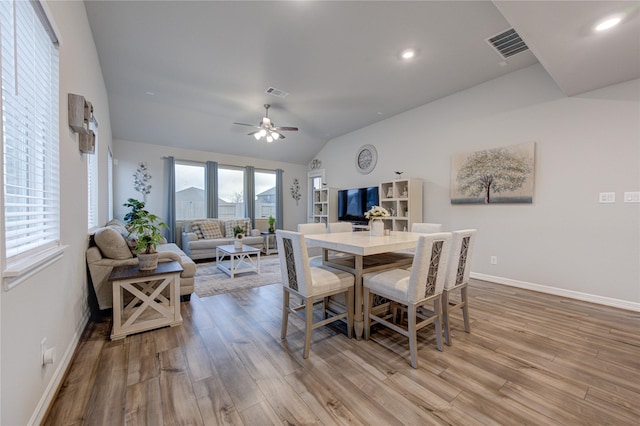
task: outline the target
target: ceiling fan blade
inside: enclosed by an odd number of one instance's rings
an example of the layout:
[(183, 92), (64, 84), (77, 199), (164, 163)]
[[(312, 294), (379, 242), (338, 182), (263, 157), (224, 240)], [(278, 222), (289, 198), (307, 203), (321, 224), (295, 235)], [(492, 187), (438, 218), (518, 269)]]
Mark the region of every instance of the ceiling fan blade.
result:
[(251, 132), (246, 135), (253, 135), (260, 132), (260, 130), (256, 130), (256, 131)]
[(275, 127), (273, 130), (280, 132), (281, 131), (296, 131), (300, 130), (296, 127)]
[(232, 124), (239, 125), (254, 127), (258, 128), (260, 127), (252, 124), (243, 123), (235, 122)]

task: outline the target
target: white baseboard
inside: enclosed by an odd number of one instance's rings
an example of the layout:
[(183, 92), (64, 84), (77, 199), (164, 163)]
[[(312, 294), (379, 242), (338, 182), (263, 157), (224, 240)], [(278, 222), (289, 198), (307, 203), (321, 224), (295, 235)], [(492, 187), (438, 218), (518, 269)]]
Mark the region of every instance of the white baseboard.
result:
[(554, 295), (610, 306), (622, 309), (640, 312), (640, 303), (633, 302), (584, 293), (532, 283), (506, 278), (471, 272), (470, 277), (475, 279), (487, 281), (514, 287), (521, 288)]
[(88, 323), (90, 315), (89, 309), (87, 309), (72, 340), (68, 346), (63, 356), (58, 363), (57, 367), (30, 419), (27, 425), (38, 425), (42, 423), (49, 407), (52, 402), (61, 383), (65, 376), (66, 371), (69, 367), (83, 331)]

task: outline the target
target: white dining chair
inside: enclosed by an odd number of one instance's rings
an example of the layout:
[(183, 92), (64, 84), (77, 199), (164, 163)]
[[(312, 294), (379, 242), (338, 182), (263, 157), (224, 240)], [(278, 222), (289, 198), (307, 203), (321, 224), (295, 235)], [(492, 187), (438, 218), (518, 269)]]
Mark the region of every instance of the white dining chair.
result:
[[(289, 231), (277, 230), (276, 234), (279, 250), (279, 255), (283, 289), (283, 310), (281, 336), (282, 340), (286, 338), (289, 314), (293, 314), (304, 309), (305, 335), (303, 355), (305, 359), (309, 357), (312, 330), (332, 322), (347, 318), (347, 335), (351, 339), (354, 319), (354, 288), (355, 280), (354, 275), (349, 273), (326, 266), (310, 266), (303, 234)], [(345, 312), (339, 313), (327, 309), (329, 296), (346, 293), (347, 301)], [(313, 321), (313, 308), (316, 301), (322, 302), (323, 319), (315, 323)], [(290, 307), (290, 298), (292, 294), (300, 297), (302, 302), (298, 307)]]
[(411, 228), (411, 232), (422, 233), (428, 234), (429, 233), (435, 233), (442, 232), (443, 225), (436, 223), (413, 223)]
[[(445, 343), (451, 347), (450, 324), (450, 315), (452, 310), (457, 309), (462, 309), (465, 332), (470, 333), (469, 307), (468, 300), (468, 286), (472, 257), (474, 249), (477, 229), (467, 229), (453, 232), (452, 235), (451, 254), (444, 289), (442, 295), (443, 324)], [(450, 297), (453, 292), (460, 290), (460, 302), (453, 302)]]
[(353, 230), (353, 225), (349, 222), (332, 222), (328, 224), (328, 232), (331, 233), (352, 232)]
[[(323, 234), (327, 232), (327, 226), (323, 223), (305, 223), (303, 224), (298, 224), (298, 232), (304, 235), (317, 234)], [(316, 247), (307, 245), (307, 251), (310, 258), (310, 262), (312, 266), (318, 266), (322, 264), (322, 250), (320, 247)]]
[[(451, 233), (437, 233), (420, 236), (418, 242), (411, 270), (401, 269), (394, 269), (367, 274), (363, 276), (364, 298), (364, 325), (365, 339), (369, 339), (370, 335), (371, 321), (381, 324), (409, 338), (410, 355), (412, 368), (417, 368), (418, 363), (417, 354), (417, 331), (428, 325), (434, 324), (435, 328), (436, 346), (442, 352), (442, 336), (441, 321), (442, 317), (441, 302), (441, 295), (443, 291), (451, 239)], [(406, 323), (402, 314), (399, 321), (395, 309), (391, 309), (391, 313), (384, 313), (378, 316), (372, 312), (373, 302), (376, 295), (389, 300), (393, 303), (400, 305), (407, 312)]]

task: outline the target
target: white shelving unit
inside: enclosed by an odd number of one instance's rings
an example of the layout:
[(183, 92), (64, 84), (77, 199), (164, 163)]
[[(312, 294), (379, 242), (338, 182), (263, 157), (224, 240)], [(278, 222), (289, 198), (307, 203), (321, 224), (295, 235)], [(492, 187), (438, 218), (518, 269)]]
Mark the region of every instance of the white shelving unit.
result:
[(423, 221), (423, 180), (415, 178), (405, 178), (380, 183), (379, 190), (380, 205), (389, 211), (391, 215), (389, 218), (384, 219), (385, 229), (389, 229), (395, 231), (410, 231), (413, 223)]
[(337, 210), (338, 188), (323, 188), (314, 190), (313, 199), (313, 210), (312, 215), (314, 223), (324, 223), (325, 225), (331, 222), (337, 222)]

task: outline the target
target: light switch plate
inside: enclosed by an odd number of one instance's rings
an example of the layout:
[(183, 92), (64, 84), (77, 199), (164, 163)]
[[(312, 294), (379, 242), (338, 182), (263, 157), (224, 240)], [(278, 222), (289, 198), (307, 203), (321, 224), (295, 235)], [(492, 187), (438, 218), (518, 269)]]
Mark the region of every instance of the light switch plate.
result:
[(627, 203), (640, 203), (640, 192), (625, 192), (624, 195), (624, 202)]
[(603, 192), (599, 194), (599, 202), (602, 203), (615, 203), (615, 192)]

